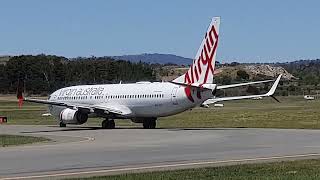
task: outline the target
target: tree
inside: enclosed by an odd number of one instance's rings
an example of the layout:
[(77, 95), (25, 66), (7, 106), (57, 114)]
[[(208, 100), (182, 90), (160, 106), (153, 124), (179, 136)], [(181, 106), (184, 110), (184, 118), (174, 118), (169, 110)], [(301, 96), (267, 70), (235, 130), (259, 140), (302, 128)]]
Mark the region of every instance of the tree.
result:
[(18, 81), (20, 80), (25, 82), (25, 87), (26, 93), (33, 94), (37, 94), (50, 93), (65, 86), (87, 84), (92, 84), (113, 83), (121, 81), (128, 82), (143, 80), (147, 80), (151, 81), (155, 80), (155, 74), (153, 68), (148, 64), (140, 62), (138, 63), (133, 63), (125, 61), (116, 61), (110, 58), (106, 57), (99, 58), (95, 57), (87, 58), (77, 58), (70, 60), (64, 57), (52, 56), (45, 55), (41, 55), (33, 56), (29, 55), (17, 56), (11, 58), (6, 65), (0, 65), (0, 69), (3, 73), (0, 77), (0, 91), (4, 93), (15, 93), (18, 85)]
[(238, 70), (237, 72), (237, 76), (242, 80), (248, 80), (249, 79), (249, 75), (246, 71), (242, 70)]
[(247, 89), (247, 93), (254, 94), (260, 94), (260, 91), (257, 87), (249, 85)]

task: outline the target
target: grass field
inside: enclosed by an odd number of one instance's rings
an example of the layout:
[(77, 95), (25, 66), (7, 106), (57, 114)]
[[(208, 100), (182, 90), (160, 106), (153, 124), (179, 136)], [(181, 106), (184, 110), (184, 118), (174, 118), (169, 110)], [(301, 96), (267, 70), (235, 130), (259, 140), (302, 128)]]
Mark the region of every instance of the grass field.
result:
[[(198, 108), (173, 116), (158, 119), (158, 127), (163, 128), (188, 128), (211, 127), (215, 127), (219, 128), (228, 127), (257, 128), (297, 128), (316, 129), (320, 128), (320, 100), (311, 101), (307, 101), (300, 97), (279, 97), (281, 103), (276, 102), (270, 98), (266, 98), (262, 100), (247, 100), (228, 102), (225, 103), (223, 108), (212, 108), (206, 109), (202, 108)], [(17, 108), (17, 102), (11, 101), (7, 98), (0, 98), (0, 116), (8, 116), (8, 124), (12, 124), (53, 125), (58, 123), (51, 117), (42, 117), (41, 115), (46, 112), (46, 106), (37, 104), (25, 103), (22, 109)], [(141, 125), (132, 123), (127, 120), (118, 120), (116, 122), (117, 126), (134, 126), (141, 127)], [(89, 125), (100, 126), (101, 119), (89, 119)]]
[(279, 97), (281, 103), (276, 102), (270, 98), (266, 98), (262, 100), (247, 100), (228, 102), (225, 103), (223, 108), (197, 109), (173, 116), (162, 119), (159, 123), (161, 127), (227, 127), (262, 128), (306, 128), (311, 129), (320, 128), (319, 122), (320, 118), (320, 101), (317, 100), (313, 101), (307, 101), (300, 97)]
[(89, 178), (80, 178), (86, 180), (150, 180), (215, 180), (257, 180), (255, 179), (264, 180), (315, 180), (320, 179), (320, 160), (300, 160), (298, 161), (273, 163), (257, 164), (240, 165), (220, 167), (206, 168), (194, 169), (171, 171), (156, 172), (133, 174), (126, 174), (114, 176), (95, 177)]
[(22, 136), (12, 135), (1, 135), (0, 133), (0, 147), (12, 146), (25, 144), (29, 144), (41, 142), (49, 141), (49, 139), (41, 137)]

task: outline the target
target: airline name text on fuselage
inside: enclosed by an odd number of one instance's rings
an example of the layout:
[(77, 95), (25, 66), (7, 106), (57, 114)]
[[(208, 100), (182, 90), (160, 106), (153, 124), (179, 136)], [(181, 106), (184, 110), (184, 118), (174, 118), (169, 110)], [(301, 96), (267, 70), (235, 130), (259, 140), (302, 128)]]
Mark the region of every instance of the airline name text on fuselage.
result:
[(87, 88), (74, 88), (62, 89), (59, 94), (59, 96), (79, 96), (96, 95), (102, 95), (104, 90), (104, 88), (102, 87), (89, 87)]

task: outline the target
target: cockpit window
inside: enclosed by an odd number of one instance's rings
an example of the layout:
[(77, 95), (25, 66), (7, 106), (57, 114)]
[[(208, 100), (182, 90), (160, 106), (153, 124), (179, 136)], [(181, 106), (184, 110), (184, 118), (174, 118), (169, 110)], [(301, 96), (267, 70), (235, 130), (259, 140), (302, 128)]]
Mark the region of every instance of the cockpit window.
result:
[(48, 100), (50, 100), (51, 96), (50, 97), (49, 95)]

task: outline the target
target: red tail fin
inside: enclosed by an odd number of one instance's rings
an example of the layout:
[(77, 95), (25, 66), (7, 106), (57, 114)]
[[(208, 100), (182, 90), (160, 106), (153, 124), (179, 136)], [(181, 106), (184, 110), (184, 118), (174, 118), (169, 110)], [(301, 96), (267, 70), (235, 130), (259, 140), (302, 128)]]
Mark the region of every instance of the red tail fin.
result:
[(21, 108), (23, 104), (23, 81), (21, 80), (18, 81), (17, 94), (18, 104), (19, 108)]
[(220, 17), (214, 17), (211, 22), (206, 33), (194, 60), (193, 63), (188, 71), (183, 75), (172, 81), (174, 82), (190, 84), (196, 83), (199, 84), (204, 84), (208, 83), (209, 84), (213, 83), (214, 74), (215, 66), (216, 52), (219, 39), (219, 35)]

